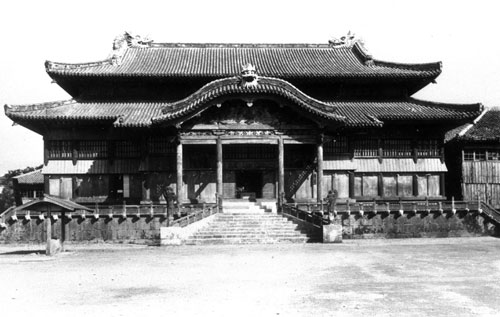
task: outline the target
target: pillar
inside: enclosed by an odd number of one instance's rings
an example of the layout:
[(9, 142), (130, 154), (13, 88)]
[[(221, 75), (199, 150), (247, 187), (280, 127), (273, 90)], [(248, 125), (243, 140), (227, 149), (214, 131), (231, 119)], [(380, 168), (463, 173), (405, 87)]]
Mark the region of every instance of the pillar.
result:
[(216, 148), (217, 154), (217, 193), (218, 197), (222, 197), (223, 195), (223, 161), (222, 142), (221, 140), (219, 136), (219, 138), (217, 138)]
[(283, 139), (280, 137), (278, 140), (279, 161), (278, 174), (278, 199), (280, 199), (285, 191), (284, 182), (284, 146)]
[(53, 255), (52, 251), (51, 242), (52, 235), (51, 220), (51, 214), (50, 205), (48, 206), (47, 217), (45, 218), (46, 232), (46, 255), (48, 256)]
[(323, 185), (323, 145), (322, 140), (318, 142), (317, 147), (317, 202), (320, 204), (323, 198), (323, 191), (322, 193)]
[(183, 148), (182, 144), (180, 140), (178, 140), (176, 151), (176, 163), (177, 181), (176, 185), (177, 189), (177, 199), (179, 203), (183, 200), (184, 196), (183, 195)]

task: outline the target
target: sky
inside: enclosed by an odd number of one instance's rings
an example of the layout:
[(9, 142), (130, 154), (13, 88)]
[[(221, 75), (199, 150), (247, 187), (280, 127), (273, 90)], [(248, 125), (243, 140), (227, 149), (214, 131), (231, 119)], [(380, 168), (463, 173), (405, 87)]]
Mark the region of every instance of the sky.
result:
[[(114, 1), (59, 1), (55, 0), (33, 1), (2, 1), (0, 10), (0, 104), (18, 105), (69, 99), (69, 95), (56, 84), (52, 83), (44, 68), (45, 60), (61, 62), (89, 62), (105, 59), (111, 53), (113, 38), (126, 31), (149, 37), (157, 42), (296, 43), (327, 43), (329, 39), (342, 36), (351, 31), (364, 41), (366, 47), (375, 59), (397, 62), (422, 63), (441, 61), (444, 68), (436, 83), (426, 87), (413, 97), (426, 100), (457, 103), (481, 103), (490, 108), (500, 106), (500, 46), (499, 41), (500, 19), (498, 15), (500, 5), (492, 1), (441, 1), (437, 0), (405, 1), (333, 1), (275, 1), (267, 0), (231, 1), (214, 0), (210, 1), (153, 1), (149, 0), (133, 1), (126, 0)], [(0, 114), (0, 176), (9, 170), (39, 165), (43, 162), (43, 141), (41, 136), (21, 126), (14, 126), (2, 110)]]

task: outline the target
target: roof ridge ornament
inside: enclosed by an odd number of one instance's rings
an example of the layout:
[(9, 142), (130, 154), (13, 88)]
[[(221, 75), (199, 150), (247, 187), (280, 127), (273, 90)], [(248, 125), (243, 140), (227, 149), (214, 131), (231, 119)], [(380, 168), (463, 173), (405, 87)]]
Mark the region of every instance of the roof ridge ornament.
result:
[(120, 65), (123, 56), (127, 48), (145, 48), (150, 47), (153, 42), (153, 40), (148, 37), (145, 37), (126, 31), (124, 33), (119, 35), (114, 39), (113, 44), (113, 50), (111, 54), (110, 58), (114, 66)]
[(350, 47), (354, 45), (359, 39), (356, 35), (349, 30), (347, 34), (339, 38), (332, 37), (328, 42), (330, 46), (335, 47)]
[(244, 87), (254, 86), (258, 85), (258, 76), (256, 71), (256, 67), (250, 63), (246, 63), (248, 64), (242, 65), (241, 75), (240, 76), (241, 80), (240, 84)]

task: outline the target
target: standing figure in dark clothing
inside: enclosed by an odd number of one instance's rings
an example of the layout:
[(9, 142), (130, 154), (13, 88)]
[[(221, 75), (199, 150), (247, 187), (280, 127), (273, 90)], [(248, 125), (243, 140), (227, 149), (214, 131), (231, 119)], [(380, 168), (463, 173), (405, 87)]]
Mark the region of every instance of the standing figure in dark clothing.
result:
[[(174, 204), (177, 198), (173, 190), (169, 185), (165, 190), (164, 195), (167, 202), (167, 212), (169, 216), (170, 218), (172, 214), (173, 216)], [(177, 217), (179, 217), (179, 215), (177, 212)]]
[(326, 198), (328, 209), (328, 213), (329, 215), (333, 213), (333, 212), (336, 208), (336, 202), (338, 194), (337, 190), (330, 190)]

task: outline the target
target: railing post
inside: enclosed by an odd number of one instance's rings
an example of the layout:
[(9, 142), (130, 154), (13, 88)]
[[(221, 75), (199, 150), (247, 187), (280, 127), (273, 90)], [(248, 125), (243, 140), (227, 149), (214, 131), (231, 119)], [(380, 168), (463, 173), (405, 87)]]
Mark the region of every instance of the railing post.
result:
[(363, 203), (359, 203), (359, 213), (361, 217), (364, 215), (364, 205)]
[(404, 213), (403, 203), (402, 205), (401, 197), (399, 200), (399, 213), (402, 217)]
[(451, 211), (454, 216), (456, 213), (455, 203), (454, 196), (452, 196), (452, 202)]
[(125, 219), (127, 217), (126, 206), (125, 201), (123, 201), (122, 210), (122, 217)]
[(350, 206), (350, 202), (351, 201), (347, 200), (347, 210), (346, 211), (348, 216), (350, 216), (351, 212)]

